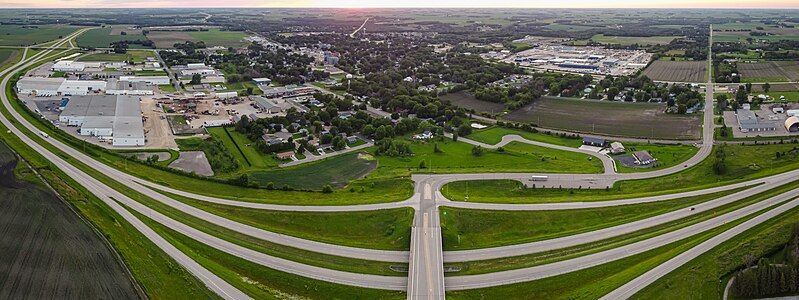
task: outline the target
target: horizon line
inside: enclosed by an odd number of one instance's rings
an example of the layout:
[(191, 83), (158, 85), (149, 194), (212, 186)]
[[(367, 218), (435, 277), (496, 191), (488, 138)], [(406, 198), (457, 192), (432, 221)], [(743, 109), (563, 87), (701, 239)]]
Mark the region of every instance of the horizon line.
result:
[(248, 6), (209, 6), (187, 7), (154, 6), (146, 7), (96, 7), (88, 8), (76, 6), (65, 6), (61, 7), (2, 7), (0, 10), (25, 9), (77, 9), (90, 10), (113, 9), (334, 9), (357, 10), (380, 9), (568, 9), (591, 10), (681, 10), (693, 9), (724, 10), (799, 10), (799, 6), (793, 7), (573, 7), (565, 6), (561, 7), (539, 6), (496, 6), (486, 7), (476, 6), (472, 7), (462, 6), (437, 7), (429, 6), (408, 7), (400, 6), (368, 7), (346, 7), (324, 6), (282, 6), (270, 7)]

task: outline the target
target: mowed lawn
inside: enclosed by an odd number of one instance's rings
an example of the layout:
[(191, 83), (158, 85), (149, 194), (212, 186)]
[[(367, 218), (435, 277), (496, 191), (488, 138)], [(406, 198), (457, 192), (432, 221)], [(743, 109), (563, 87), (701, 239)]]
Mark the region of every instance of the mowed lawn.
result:
[[(462, 201), (467, 197), (471, 202), (519, 203), (543, 203), (571, 201), (599, 201), (641, 197), (695, 190), (754, 179), (781, 173), (799, 168), (799, 152), (792, 152), (799, 144), (785, 144), (755, 145), (740, 145), (732, 144), (724, 146), (726, 157), (725, 161), (726, 171), (722, 174), (716, 174), (713, 167), (715, 159), (713, 154), (702, 162), (684, 171), (670, 175), (649, 179), (622, 181), (616, 183), (613, 188), (602, 190), (537, 189), (525, 188), (521, 182), (510, 180), (494, 180), (460, 181), (447, 184), (441, 189), (444, 196), (451, 200)], [(776, 152), (785, 153), (776, 159)], [(716, 146), (714, 151), (720, 147)]]
[(376, 167), (377, 163), (371, 156), (359, 153), (348, 153), (321, 160), (323, 161), (313, 162), (290, 168), (259, 171), (250, 172), (250, 179), (255, 181), (261, 186), (265, 186), (271, 182), (277, 187), (286, 186), (302, 189), (321, 190), (324, 186), (329, 184), (335, 187), (344, 187), (351, 181), (365, 176), (371, 172)]
[[(94, 28), (82, 34), (76, 39), (78, 46), (92, 48), (105, 48), (110, 47), (111, 43), (126, 40), (132, 41), (139, 40), (147, 40), (146, 36), (139, 34), (129, 34), (125, 35), (117, 34), (113, 34), (112, 31), (115, 31), (110, 27), (103, 28)], [(129, 48), (145, 48), (144, 46), (136, 44), (130, 44)]]
[(0, 25), (0, 46), (28, 46), (38, 44), (57, 39), (73, 32), (79, 28), (77, 27), (62, 25), (31, 25), (27, 26), (17, 25)]
[[(473, 145), (462, 142), (454, 142), (450, 139), (437, 139), (432, 141), (411, 143), (413, 155), (409, 157), (396, 157), (378, 156), (379, 164), (375, 176), (405, 176), (412, 172), (417, 173), (467, 173), (490, 172), (541, 172), (564, 173), (599, 173), (603, 171), (601, 161), (585, 154), (563, 151), (516, 142), (511, 143), (503, 147), (504, 151), (488, 149), (483, 149), (482, 156), (476, 156), (472, 154)], [(427, 168), (418, 168), (423, 160)], [(436, 153), (434, 149), (437, 144), (441, 152)]]
[(652, 171), (671, 167), (680, 164), (693, 156), (698, 152), (699, 148), (692, 145), (676, 144), (661, 144), (629, 143), (623, 143), (627, 151), (627, 154), (631, 154), (635, 151), (648, 151), (652, 156), (658, 160), (654, 166), (648, 167), (627, 167), (616, 161), (617, 171), (621, 173), (640, 172)]
[(665, 114), (665, 104), (651, 103), (628, 103), (547, 97), (542, 98), (503, 117), (510, 121), (531, 123), (541, 127), (607, 135), (659, 139), (698, 139), (700, 135), (700, 129), (701, 119), (699, 115), (681, 115)]
[(712, 200), (740, 190), (741, 189), (657, 202), (600, 208), (546, 211), (497, 211), (468, 209), (445, 207), (441, 209), (444, 250), (461, 250), (492, 247), (531, 242), (571, 235), (602, 229), (647, 218)]
[(562, 136), (555, 134), (549, 134), (542, 132), (535, 133), (521, 130), (495, 126), (480, 130), (474, 130), (472, 134), (465, 137), (477, 141), (493, 145), (501, 142), (503, 136), (508, 135), (518, 135), (526, 139), (536, 141), (557, 145), (579, 148), (583, 141), (576, 135), (566, 136)]

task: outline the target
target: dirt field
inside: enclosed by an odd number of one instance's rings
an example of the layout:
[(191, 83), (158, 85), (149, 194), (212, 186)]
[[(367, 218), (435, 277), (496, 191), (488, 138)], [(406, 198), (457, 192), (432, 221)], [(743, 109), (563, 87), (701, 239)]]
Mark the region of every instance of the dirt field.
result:
[[(20, 182), (5, 176), (0, 183), (0, 244), (0, 299), (138, 299), (138, 294), (126, 271), (115, 255), (95, 231), (64, 203), (48, 190), (27, 182)], [(5, 165), (5, 169), (13, 169), (13, 165)], [(5, 146), (0, 143), (0, 153)], [(4, 164), (0, 162), (0, 170)]]
[(699, 139), (701, 119), (699, 115), (685, 116), (664, 114), (664, 104), (644, 103), (627, 103), (570, 99), (558, 98), (542, 98), (505, 116), (505, 120), (534, 123), (541, 127), (607, 135), (661, 139)]
[(747, 63), (738, 63), (738, 69), (741, 75), (741, 82), (783, 82), (799, 80), (799, 62), (793, 61), (765, 61), (767, 62)]
[(453, 105), (464, 108), (469, 109), (473, 109), (478, 112), (498, 113), (504, 111), (504, 104), (485, 101), (479, 100), (475, 98), (471, 95), (463, 91), (460, 92), (447, 94), (439, 97), (445, 101), (450, 101)]
[(685, 82), (692, 82), (701, 83), (706, 81), (707, 63), (706, 61), (663, 61), (659, 60), (653, 62), (644, 70), (643, 74), (656, 81)]
[(172, 48), (175, 43), (182, 43), (188, 41), (195, 41), (187, 32), (179, 31), (151, 31), (147, 36), (150, 40), (154, 42), (157, 48)]

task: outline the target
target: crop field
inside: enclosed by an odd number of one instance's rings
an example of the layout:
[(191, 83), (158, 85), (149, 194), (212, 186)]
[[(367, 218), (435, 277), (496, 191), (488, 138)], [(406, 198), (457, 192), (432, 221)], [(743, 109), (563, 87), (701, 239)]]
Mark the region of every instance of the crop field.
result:
[(738, 63), (738, 69), (740, 73), (742, 82), (783, 82), (799, 80), (799, 62), (795, 61), (764, 61), (766, 62), (746, 63)]
[(329, 184), (335, 187), (342, 187), (347, 185), (351, 181), (362, 177), (368, 174), (377, 167), (377, 161), (367, 155), (359, 153), (349, 153), (329, 158), (321, 161), (301, 165), (297, 167), (277, 170), (265, 171), (257, 171), (250, 173), (250, 178), (262, 186), (266, 186), (270, 182), (274, 183), (277, 188), (285, 185), (300, 189), (305, 189), (320, 190), (324, 186)]
[(707, 77), (707, 61), (665, 61), (659, 60), (653, 62), (643, 71), (643, 75), (647, 76), (651, 79), (657, 81), (682, 82), (705, 82)]
[(114, 62), (131, 61), (135, 63), (141, 63), (145, 61), (147, 57), (152, 57), (156, 56), (150, 51), (144, 50), (128, 50), (126, 54), (110, 53), (94, 53), (79, 57), (77, 61), (86, 61), (90, 62), (94, 61), (109, 62)]
[(663, 36), (641, 37), (612, 36), (606, 36), (602, 34), (597, 34), (592, 37), (591, 40), (598, 43), (606, 44), (629, 45), (637, 44), (638, 45), (663, 45), (668, 44), (675, 39), (679, 38), (679, 36)]
[(473, 96), (463, 91), (454, 93), (450, 93), (442, 96), (440, 98), (445, 101), (450, 101), (453, 105), (467, 109), (472, 109), (478, 112), (498, 113), (504, 111), (504, 104), (479, 100)]
[(0, 46), (28, 46), (38, 44), (57, 39), (62, 36), (65, 36), (75, 31), (77, 27), (58, 25), (20, 26), (22, 25), (0, 25)]
[(15, 56), (17, 55), (18, 51), (15, 49), (0, 49), (0, 66), (3, 66), (12, 61)]
[(210, 29), (207, 31), (153, 31), (148, 34), (148, 38), (154, 42), (157, 48), (173, 48), (175, 43), (182, 43), (188, 41), (203, 41), (209, 46), (214, 46), (237, 47), (246, 44), (243, 40), (247, 35), (243, 32), (231, 31), (222, 31), (218, 29)]
[[(0, 299), (42, 299), (65, 298), (88, 299), (138, 299), (136, 290), (121, 263), (97, 233), (65, 204), (52, 193), (32, 182), (14, 182), (0, 182), (0, 226), (0, 249), (4, 250), (0, 258)], [(0, 142), (0, 152), (10, 153), (6, 146)], [(12, 181), (14, 178), (5, 178), (6, 181)], [(14, 168), (7, 164), (5, 168)]]
[[(126, 35), (112, 34), (113, 28), (109, 27), (105, 28), (98, 28), (92, 29), (82, 34), (76, 39), (78, 46), (82, 47), (103, 48), (110, 47), (111, 43), (126, 40), (145, 40), (148, 38), (143, 35), (129, 34)], [(129, 48), (144, 48), (142, 45), (131, 44)]]
[(626, 103), (569, 99), (546, 97), (506, 115), (505, 119), (518, 122), (529, 122), (545, 128), (559, 129), (600, 134), (647, 138), (674, 139), (695, 139), (699, 137), (701, 120), (699, 116), (671, 115), (664, 113), (665, 108), (662, 104), (646, 103)]

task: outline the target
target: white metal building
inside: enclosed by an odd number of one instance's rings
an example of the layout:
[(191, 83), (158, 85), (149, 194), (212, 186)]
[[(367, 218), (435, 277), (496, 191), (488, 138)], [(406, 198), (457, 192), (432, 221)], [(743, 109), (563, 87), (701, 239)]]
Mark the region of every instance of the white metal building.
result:
[(166, 85), (170, 84), (170, 80), (168, 76), (121, 76), (119, 81), (138, 82), (144, 82), (149, 84), (158, 85)]
[(139, 97), (124, 95), (89, 95), (85, 96), (73, 96), (59, 117), (60, 122), (69, 126), (79, 126), (79, 135), (88, 136), (95, 136), (103, 138), (111, 137), (113, 146), (145, 146), (145, 141)]
[(106, 81), (86, 80), (65, 80), (59, 88), (58, 91), (63, 94), (68, 95), (86, 95), (91, 92), (96, 91), (104, 91), (106, 88)]
[(58, 94), (58, 91), (60, 87), (66, 79), (64, 78), (55, 78), (33, 77), (23, 77), (18, 81), (16, 85), (18, 93), (43, 96), (49, 96)]
[(70, 60), (63, 60), (55, 62), (51, 69), (54, 71), (67, 72), (82, 72), (86, 68), (85, 64), (81, 62), (77, 62)]
[(224, 99), (233, 98), (238, 96), (238, 93), (235, 91), (231, 91), (233, 92), (220, 92), (216, 93), (216, 96), (220, 99)]

